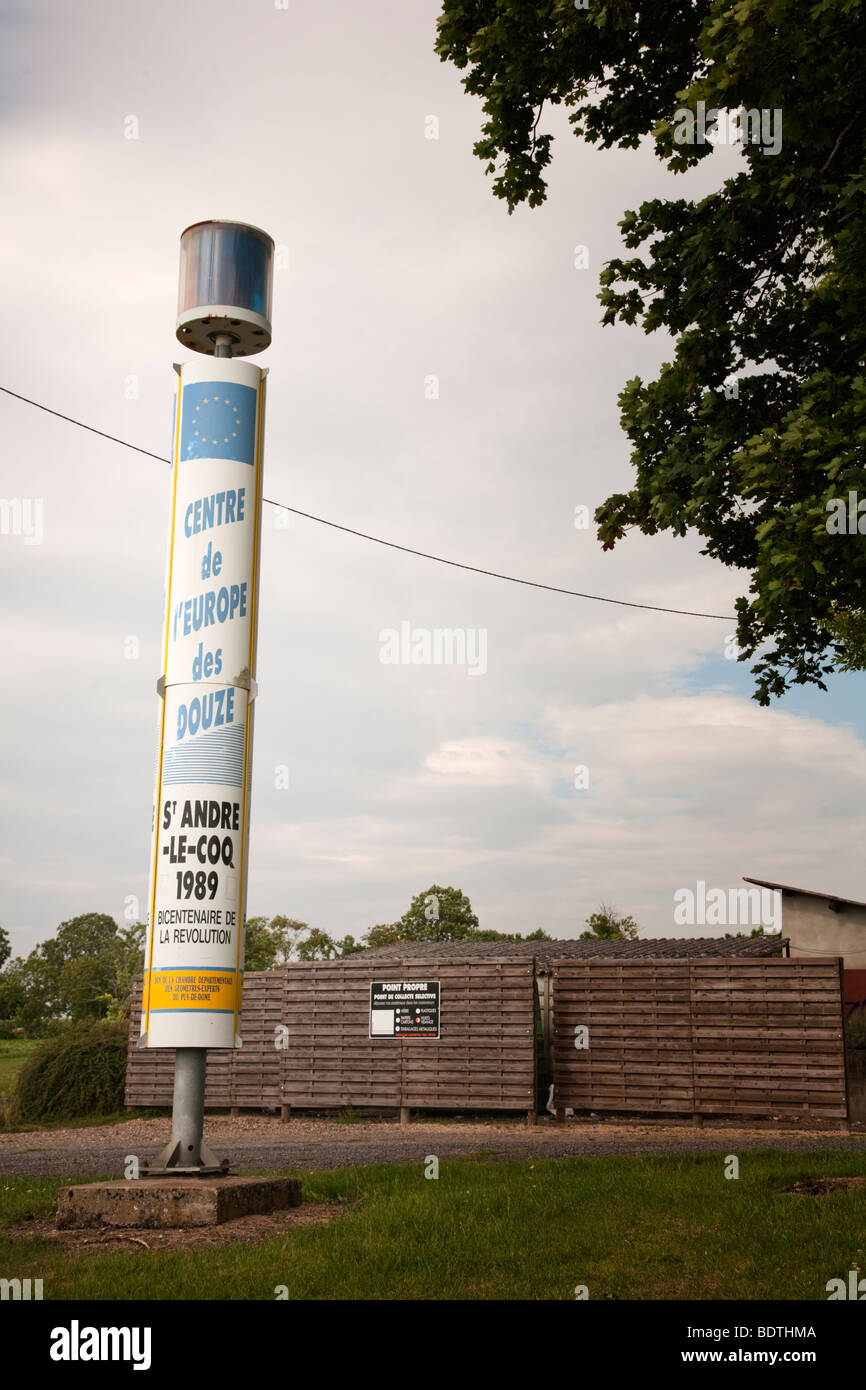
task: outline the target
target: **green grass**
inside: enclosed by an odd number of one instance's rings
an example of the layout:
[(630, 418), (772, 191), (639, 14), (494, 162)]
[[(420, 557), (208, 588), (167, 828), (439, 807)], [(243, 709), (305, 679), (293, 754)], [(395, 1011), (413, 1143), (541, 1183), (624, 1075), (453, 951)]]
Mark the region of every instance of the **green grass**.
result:
[(219, 1247), (201, 1251), (91, 1253), (57, 1249), (37, 1238), (13, 1245), (1, 1228), (9, 1222), (52, 1215), (59, 1181), (0, 1178), (0, 1270), (7, 1276), (43, 1278), (47, 1299), (272, 1299), (277, 1285), (285, 1285), (292, 1300), (574, 1299), (575, 1285), (587, 1284), (590, 1299), (826, 1299), (826, 1281), (866, 1267), (866, 1188), (817, 1198), (785, 1193), (782, 1189), (800, 1178), (863, 1173), (865, 1160), (858, 1154), (787, 1155), (773, 1152), (741, 1155), (739, 1180), (725, 1180), (722, 1150), (717, 1156), (574, 1159), (492, 1163), (443, 1160), (438, 1180), (425, 1180), (423, 1163), (301, 1174), (305, 1202), (341, 1201), (347, 1214), (329, 1225), (299, 1228), (258, 1245)]
[(38, 1039), (0, 1039), (0, 1096), (7, 1095), (11, 1092), (15, 1078), (29, 1055), (38, 1044)]

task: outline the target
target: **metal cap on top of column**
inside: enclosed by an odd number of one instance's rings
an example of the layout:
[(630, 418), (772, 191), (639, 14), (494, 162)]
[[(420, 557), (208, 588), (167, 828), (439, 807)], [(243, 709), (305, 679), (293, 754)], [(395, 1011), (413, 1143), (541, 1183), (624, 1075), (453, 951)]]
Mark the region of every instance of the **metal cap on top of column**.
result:
[(166, 577), (158, 767), (155, 795), (149, 919), (140, 1045), (176, 1049), (172, 1136), (153, 1172), (222, 1172), (202, 1142), (206, 1048), (239, 1049), (247, 873), (262, 497), (262, 455), (265, 369), (237, 360), (269, 346), (274, 243), (259, 229), (235, 222), (213, 221), (194, 224), (182, 234), (177, 336), (201, 357), (179, 367), (172, 454), (172, 496)]

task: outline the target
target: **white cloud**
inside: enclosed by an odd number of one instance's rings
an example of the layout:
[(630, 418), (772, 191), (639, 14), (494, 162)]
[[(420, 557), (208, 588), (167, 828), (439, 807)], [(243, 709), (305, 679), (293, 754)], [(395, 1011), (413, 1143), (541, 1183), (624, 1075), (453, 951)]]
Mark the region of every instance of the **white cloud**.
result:
[(512, 788), (542, 788), (547, 784), (549, 774), (542, 759), (514, 740), (501, 740), (488, 737), (445, 741), (424, 759), (424, 781), (430, 781), (441, 787)]

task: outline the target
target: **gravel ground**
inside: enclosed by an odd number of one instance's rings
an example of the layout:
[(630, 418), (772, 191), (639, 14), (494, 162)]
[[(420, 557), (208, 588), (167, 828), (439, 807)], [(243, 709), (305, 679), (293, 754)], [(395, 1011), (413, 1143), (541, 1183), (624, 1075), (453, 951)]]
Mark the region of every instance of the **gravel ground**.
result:
[[(381, 1163), (421, 1163), (429, 1153), (441, 1157), (473, 1156), (494, 1159), (653, 1154), (738, 1153), (769, 1149), (787, 1152), (841, 1151), (866, 1153), (866, 1125), (853, 1125), (850, 1135), (831, 1129), (754, 1128), (720, 1124), (698, 1130), (690, 1124), (667, 1124), (654, 1121), (568, 1120), (560, 1124), (545, 1116), (531, 1129), (522, 1120), (418, 1120), (403, 1128), (394, 1120), (371, 1120), (348, 1124), (322, 1118), (295, 1118), (284, 1124), (276, 1116), (248, 1115), (206, 1117), (205, 1139), (219, 1159), (228, 1158), (235, 1170), (325, 1169)], [(153, 1160), (170, 1135), (168, 1117), (141, 1119), (96, 1127), (0, 1134), (0, 1175), (30, 1177), (121, 1176), (127, 1155)]]

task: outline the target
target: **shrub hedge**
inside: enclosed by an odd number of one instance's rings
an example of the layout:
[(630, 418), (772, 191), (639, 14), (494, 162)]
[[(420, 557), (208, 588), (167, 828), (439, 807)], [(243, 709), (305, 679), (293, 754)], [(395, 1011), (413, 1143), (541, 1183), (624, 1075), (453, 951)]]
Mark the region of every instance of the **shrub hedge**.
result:
[(19, 1121), (43, 1121), (80, 1118), (109, 1114), (123, 1109), (127, 1052), (127, 1027), (122, 1023), (99, 1021), (69, 1027), (60, 1035), (46, 1039), (37, 1046), (18, 1074), (13, 1097), (13, 1112)]

